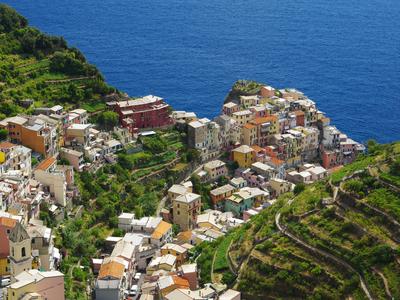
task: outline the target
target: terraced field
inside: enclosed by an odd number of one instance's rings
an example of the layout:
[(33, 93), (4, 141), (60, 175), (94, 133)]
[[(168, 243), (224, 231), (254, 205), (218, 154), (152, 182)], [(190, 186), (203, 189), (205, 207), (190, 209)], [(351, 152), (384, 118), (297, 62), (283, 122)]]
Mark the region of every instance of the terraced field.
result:
[[(236, 277), (234, 286), (243, 292), (244, 299), (400, 299), (400, 192), (398, 186), (381, 178), (384, 173), (398, 179), (399, 143), (390, 145), (374, 145), (368, 156), (364, 156), (352, 165), (346, 166), (326, 180), (306, 187), (299, 195), (287, 194), (281, 197), (275, 204), (256, 216), (248, 223), (236, 230), (234, 237), (229, 237), (229, 266)], [(215, 249), (225, 249), (228, 240), (221, 240)]]

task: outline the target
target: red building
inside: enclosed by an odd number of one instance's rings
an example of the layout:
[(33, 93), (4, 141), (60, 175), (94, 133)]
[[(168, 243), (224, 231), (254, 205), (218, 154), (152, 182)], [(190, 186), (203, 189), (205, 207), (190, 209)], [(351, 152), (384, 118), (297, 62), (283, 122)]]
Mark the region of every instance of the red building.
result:
[(157, 128), (167, 126), (173, 124), (173, 120), (170, 115), (170, 106), (160, 97), (150, 95), (138, 99), (116, 102), (115, 105), (115, 110), (119, 115), (120, 121), (123, 127), (129, 128), (132, 134), (142, 128)]

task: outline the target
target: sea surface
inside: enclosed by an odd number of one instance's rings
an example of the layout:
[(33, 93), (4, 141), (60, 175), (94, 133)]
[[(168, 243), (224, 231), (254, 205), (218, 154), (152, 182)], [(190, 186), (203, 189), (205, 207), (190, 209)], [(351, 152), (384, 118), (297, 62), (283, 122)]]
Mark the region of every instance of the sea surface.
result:
[(154, 94), (163, 97), (177, 110), (195, 111), (199, 116), (212, 118), (220, 112), (223, 101), (233, 82), (239, 79), (254, 79), (280, 88), (287, 87), (297, 87), (317, 103), (318, 107), (330, 117), (335, 125), (356, 140), (364, 142), (370, 138), (383, 142), (400, 141), (400, 0), (249, 0), (245, 1), (233, 0), (84, 0), (7, 0), (2, 1), (12, 6), (28, 18), (31, 24), (48, 33), (64, 36), (70, 45), (78, 47), (87, 57), (90, 62), (97, 65), (109, 83), (132, 96)]

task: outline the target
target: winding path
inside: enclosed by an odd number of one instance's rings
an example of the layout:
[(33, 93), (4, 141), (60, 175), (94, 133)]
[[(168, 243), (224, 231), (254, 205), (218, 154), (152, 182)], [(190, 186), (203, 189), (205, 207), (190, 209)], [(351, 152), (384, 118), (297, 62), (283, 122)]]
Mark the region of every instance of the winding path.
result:
[(376, 269), (373, 269), (374, 272), (380, 276), (384, 284), (385, 290), (386, 293), (389, 298), (390, 299), (394, 299), (394, 298), (391, 293), (390, 291), (388, 282), (386, 278), (383, 273)]
[[(364, 279), (358, 271), (357, 271), (350, 265), (345, 261), (329, 253), (319, 249), (315, 248), (291, 233), (281, 224), (280, 220), (281, 216), (281, 212), (279, 210), (275, 216), (275, 223), (279, 231), (283, 234), (291, 239), (298, 244), (307, 249), (311, 251), (327, 258), (343, 266), (347, 269), (357, 274), (359, 278), (362, 289), (369, 300), (373, 300), (374, 299), (371, 294)], [(288, 201), (288, 205), (291, 205), (294, 200), (294, 198)]]

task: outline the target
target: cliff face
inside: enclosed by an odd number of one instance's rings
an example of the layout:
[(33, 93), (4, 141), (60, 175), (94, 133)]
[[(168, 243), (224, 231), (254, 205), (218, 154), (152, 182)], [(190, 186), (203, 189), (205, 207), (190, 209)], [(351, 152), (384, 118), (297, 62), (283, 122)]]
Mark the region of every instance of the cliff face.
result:
[[(47, 35), (28, 25), (28, 21), (14, 10), (4, 4), (0, 4), (0, 112), (2, 117), (11, 115), (38, 107), (59, 104), (67, 106), (72, 106), (78, 103), (82, 106), (87, 104), (89, 109), (91, 105), (99, 105), (100, 99), (115, 89), (107, 85), (96, 67), (88, 63), (83, 55), (78, 49), (69, 47), (63, 38)], [(29, 101), (24, 101), (31, 98), (35, 102)]]
[(260, 88), (264, 85), (262, 84), (254, 81), (246, 80), (239, 80), (234, 83), (234, 84), (225, 99), (224, 103), (233, 102), (238, 102), (241, 95), (242, 96), (256, 95), (260, 93)]
[[(400, 261), (399, 257), (400, 207), (400, 142), (389, 145), (372, 145), (368, 155), (334, 173), (328, 180), (309, 185), (299, 194), (285, 194), (273, 205), (251, 219), (249, 223), (229, 233), (223, 240), (219, 240), (208, 246), (203, 245), (198, 260), (202, 277), (233, 286), (241, 291), (245, 299), (274, 299), (279, 298), (302, 299), (343, 299), (349, 297), (356, 299), (371, 299), (400, 298)], [(219, 252), (228, 253), (220, 256)], [(213, 263), (214, 252), (216, 258)], [(207, 269), (211, 275), (206, 274)]]

